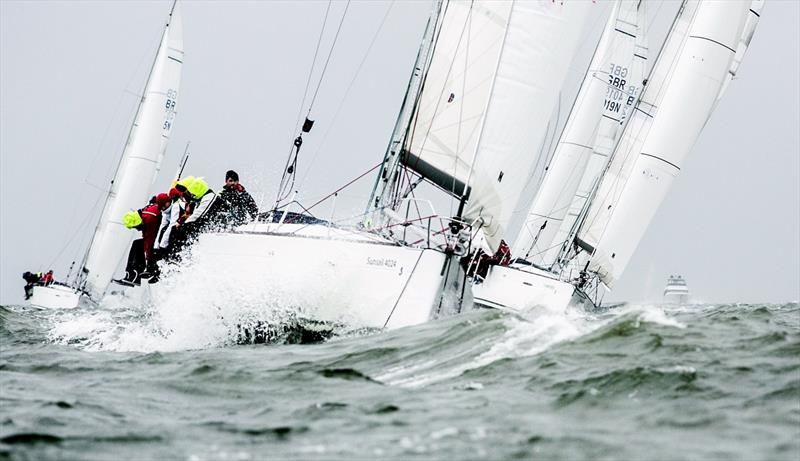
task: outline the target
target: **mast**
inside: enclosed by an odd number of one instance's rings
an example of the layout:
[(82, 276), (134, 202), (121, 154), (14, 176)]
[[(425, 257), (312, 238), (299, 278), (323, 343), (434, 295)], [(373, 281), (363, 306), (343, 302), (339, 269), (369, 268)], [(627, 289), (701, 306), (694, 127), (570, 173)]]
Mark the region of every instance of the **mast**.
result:
[(420, 93), (426, 77), (432, 51), (435, 46), (436, 31), (440, 30), (443, 13), (443, 0), (436, 0), (428, 19), (420, 46), (395, 125), (392, 135), (386, 149), (383, 162), (376, 177), (374, 185), (368, 202), (365, 216), (367, 228), (377, 223), (371, 221), (379, 216), (376, 212), (389, 205), (391, 195), (397, 186), (400, 157), (400, 153), (402, 149), (409, 131), (412, 117), (418, 106)]

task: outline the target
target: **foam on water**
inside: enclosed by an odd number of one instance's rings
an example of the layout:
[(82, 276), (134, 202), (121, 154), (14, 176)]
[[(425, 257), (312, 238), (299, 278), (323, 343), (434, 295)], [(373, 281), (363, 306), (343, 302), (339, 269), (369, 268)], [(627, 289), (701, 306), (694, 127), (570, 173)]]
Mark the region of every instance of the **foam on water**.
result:
[(511, 315), (503, 319), (505, 330), (503, 334), (490, 342), (473, 344), (469, 360), (463, 360), (455, 364), (447, 364), (437, 361), (428, 360), (418, 363), (412, 363), (383, 372), (375, 378), (388, 384), (410, 387), (420, 387), (456, 377), (470, 370), (481, 368), (499, 360), (531, 356), (539, 354), (560, 343), (576, 340), (624, 317), (633, 316), (637, 322), (652, 323), (677, 328), (686, 328), (683, 324), (668, 315), (660, 305), (629, 305), (598, 316), (580, 308), (572, 307), (562, 310), (539, 306), (517, 315)]

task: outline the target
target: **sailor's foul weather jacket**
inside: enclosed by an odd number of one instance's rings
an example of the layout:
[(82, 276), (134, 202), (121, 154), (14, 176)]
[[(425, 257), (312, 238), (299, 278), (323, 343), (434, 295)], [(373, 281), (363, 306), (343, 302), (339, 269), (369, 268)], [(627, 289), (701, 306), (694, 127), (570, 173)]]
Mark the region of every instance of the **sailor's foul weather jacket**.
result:
[(145, 259), (148, 264), (154, 262), (153, 255), (153, 249), (156, 238), (159, 232), (161, 220), (161, 211), (157, 204), (151, 204), (140, 210), (140, 214), (142, 218), (142, 224), (138, 226), (142, 233), (144, 253)]

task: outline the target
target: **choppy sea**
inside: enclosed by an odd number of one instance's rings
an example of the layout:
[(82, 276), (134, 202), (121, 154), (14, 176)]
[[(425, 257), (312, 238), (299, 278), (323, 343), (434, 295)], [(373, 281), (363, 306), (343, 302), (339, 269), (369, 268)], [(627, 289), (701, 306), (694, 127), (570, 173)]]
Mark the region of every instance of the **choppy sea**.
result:
[(258, 344), (246, 343), (257, 338), (221, 317), (193, 317), (190, 311), (167, 315), (149, 308), (120, 305), (112, 309), (80, 308), (70, 311), (44, 311), (22, 306), (0, 306), (0, 459), (29, 460), (66, 459), (96, 460), (115, 459), (238, 460), (265, 459), (553, 459), (800, 460), (800, 306), (790, 305), (700, 304), (687, 306), (627, 305), (603, 313), (531, 311), (522, 316), (481, 309), (415, 327), (386, 332), (350, 329), (345, 325), (325, 326), (286, 312), (270, 321)]

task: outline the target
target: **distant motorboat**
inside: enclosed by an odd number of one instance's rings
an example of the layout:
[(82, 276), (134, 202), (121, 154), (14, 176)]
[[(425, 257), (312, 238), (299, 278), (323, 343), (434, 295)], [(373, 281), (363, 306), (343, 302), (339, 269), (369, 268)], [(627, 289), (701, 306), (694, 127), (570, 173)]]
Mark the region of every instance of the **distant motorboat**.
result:
[(689, 301), (689, 290), (685, 280), (679, 275), (670, 275), (664, 291), (663, 300), (665, 304), (687, 304)]

